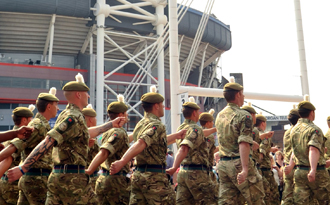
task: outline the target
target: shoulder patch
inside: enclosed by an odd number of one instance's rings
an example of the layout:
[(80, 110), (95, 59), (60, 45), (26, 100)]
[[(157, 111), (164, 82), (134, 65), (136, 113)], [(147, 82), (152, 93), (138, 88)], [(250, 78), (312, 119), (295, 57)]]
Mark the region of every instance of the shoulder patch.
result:
[(247, 128), (251, 128), (252, 126), (252, 120), (250, 116), (248, 115), (246, 115), (245, 122), (246, 129)]
[(58, 133), (62, 134), (67, 130), (74, 124), (75, 120), (71, 117), (67, 117), (64, 121), (55, 128), (57, 132), (60, 132)]
[(118, 136), (117, 132), (116, 134), (115, 132), (114, 135), (113, 133), (109, 139), (109, 142), (111, 142), (115, 140)]
[(316, 134), (319, 134), (319, 131), (317, 130), (315, 130)]
[(193, 131), (196, 133), (198, 133), (198, 129), (194, 128)]
[(153, 125), (152, 127), (147, 130), (146, 134), (149, 136), (153, 136), (155, 133), (157, 129), (157, 126)]

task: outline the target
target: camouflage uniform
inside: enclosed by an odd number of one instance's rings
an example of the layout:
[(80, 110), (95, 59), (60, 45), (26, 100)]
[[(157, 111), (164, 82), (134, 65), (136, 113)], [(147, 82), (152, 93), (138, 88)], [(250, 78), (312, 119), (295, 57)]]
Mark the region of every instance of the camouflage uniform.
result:
[[(283, 171), (284, 179), (284, 187), (282, 201), (282, 205), (292, 205), (293, 203), (293, 193), (294, 185), (293, 181), (294, 171), (293, 169), (290, 174), (286, 175)], [(283, 140), (284, 146), (284, 162), (287, 166), (290, 162), (290, 160), (292, 152), (292, 147), (290, 135), (293, 125), (285, 132)]]
[(177, 176), (177, 180), (178, 184), (177, 186), (176, 205), (184, 204), (217, 204), (217, 198), (214, 192), (215, 188), (214, 184), (211, 180), (209, 174), (209, 151), (207, 141), (200, 126), (199, 126), (193, 121), (189, 119), (185, 119), (183, 125), (179, 126), (178, 131), (182, 129), (188, 129), (185, 137), (180, 144), (180, 146), (185, 145), (189, 146), (189, 151), (185, 159), (182, 161), (180, 170)]
[[(294, 173), (294, 193), (293, 191), (294, 204), (309, 204), (311, 200), (312, 196), (318, 200), (319, 204), (329, 204), (329, 174), (325, 168), (325, 160), (324, 156), (325, 152), (325, 138), (321, 130), (313, 122), (308, 119), (304, 118), (300, 118), (297, 124), (293, 127), (290, 135), (291, 139), (292, 147), (294, 155), (294, 160), (297, 167), (296, 171)], [(309, 182), (307, 176), (310, 170), (309, 157), (309, 146), (312, 146), (316, 148), (320, 151), (320, 156), (314, 182)]]
[[(91, 147), (89, 148), (88, 155), (86, 163), (87, 163), (87, 168), (91, 163), (91, 162), (93, 159), (97, 154), (99, 150), (99, 147), (95, 141), (95, 144)], [(90, 178), (90, 184), (93, 190), (94, 191), (95, 191), (96, 181), (98, 177), (98, 173), (99, 169), (97, 168), (95, 172), (89, 176)], [(88, 202), (89, 195), (87, 192), (86, 194), (81, 197), (81, 200), (76, 204), (84, 204), (87, 200)]]
[[(325, 160), (329, 160), (330, 158), (330, 127), (325, 135), (326, 140), (327, 139), (325, 143), (325, 147), (327, 147), (327, 152), (325, 154)], [(327, 169), (330, 175), (330, 168), (327, 168)]]
[[(252, 131), (253, 141), (257, 142), (260, 145), (262, 141), (260, 138), (260, 134), (258, 128), (256, 127), (254, 127)], [(254, 151), (253, 151), (251, 146), (252, 154), (252, 158), (256, 166), (260, 163), (259, 156), (260, 152), (259, 149), (258, 149)]]
[(213, 171), (214, 156), (214, 152), (216, 148), (215, 143), (215, 139), (213, 134), (206, 137), (207, 146), (209, 151), (209, 166), (210, 170), (209, 173), (212, 183), (213, 181), (214, 187), (212, 190), (214, 190), (214, 194), (216, 198), (218, 198), (219, 190), (219, 183), (215, 174)]
[[(17, 204), (21, 205), (28, 204), (45, 204), (47, 193), (47, 182), (49, 174), (52, 169), (51, 150), (50, 152), (44, 154), (39, 160), (34, 163), (30, 170), (21, 177), (19, 181), (19, 198)], [(45, 117), (39, 113), (37, 113), (34, 119), (27, 125), (35, 128), (28, 140), (21, 140), (17, 138), (10, 142), (15, 146), (17, 150), (15, 154), (20, 155), (21, 153), (22, 163), (32, 151), (45, 137), (47, 133), (50, 129), (50, 125)]]
[(129, 142), (128, 137), (126, 131), (122, 128), (113, 128), (103, 134), (102, 143), (101, 149), (105, 149), (109, 151), (109, 155), (107, 159), (101, 165), (103, 172), (98, 178), (96, 184), (95, 188), (98, 200), (100, 205), (111, 204), (109, 205), (124, 204), (129, 204), (129, 181), (126, 175), (129, 171), (129, 164), (125, 165), (120, 172), (115, 175), (109, 175), (109, 170), (112, 163), (122, 157), (129, 147)]
[[(264, 138), (262, 141), (259, 148), (259, 152), (263, 154), (263, 158), (260, 163), (259, 170), (259, 171), (263, 178), (263, 184), (265, 196), (264, 200), (267, 205), (276, 205), (280, 204), (280, 199), (278, 190), (278, 186), (276, 182), (274, 177), (274, 173), (272, 172), (272, 168), (270, 156), (271, 144), (271, 139)], [(259, 129), (259, 133), (261, 134), (265, 133), (263, 131)]]
[[(158, 117), (151, 113), (145, 113), (143, 123), (139, 123), (140, 127), (136, 127), (134, 132), (138, 131), (137, 139), (143, 139), (147, 146), (141, 153), (137, 155), (135, 160), (137, 168), (131, 178), (131, 187), (130, 204), (133, 205), (139, 204), (143, 205), (148, 204), (154, 204), (171, 205), (175, 204), (175, 195), (173, 190), (165, 173), (167, 146), (167, 142), (166, 129)], [(148, 168), (148, 165), (161, 166), (163, 167), (161, 172), (154, 172)], [(143, 172), (139, 167), (145, 166), (145, 170)]]
[[(53, 149), (52, 156), (54, 165), (60, 165), (64, 168), (59, 169), (61, 170), (54, 169), (50, 175), (48, 181), (48, 188), (46, 204), (76, 204), (84, 193), (88, 193), (88, 199), (84, 204), (97, 204), (97, 200), (95, 198), (95, 194), (90, 184), (90, 179), (88, 175), (84, 173), (88, 154), (88, 150), (89, 132), (83, 115), (79, 107), (73, 104), (68, 104), (65, 110), (59, 115), (54, 127), (48, 134), (50, 137), (56, 140), (56, 144)], [(72, 170), (65, 168), (71, 165), (79, 165), (79, 168)]]
[[(7, 171), (1, 178), (0, 186), (2, 192), (0, 198), (0, 202), (4, 203), (5, 204), (17, 204), (17, 202), (19, 194), (18, 184), (18, 180), (10, 183), (8, 182), (8, 178), (6, 177), (7, 173)], [(13, 161), (9, 169), (19, 165), (21, 158), (20, 156), (15, 156), (14, 158), (13, 156)], [(11, 141), (7, 141), (2, 144), (5, 146), (5, 147), (9, 145)], [(19, 128), (19, 127), (15, 125), (13, 128), (13, 130), (15, 130)]]
[(237, 176), (242, 170), (241, 161), (239, 151), (239, 142), (248, 142), (251, 146), (253, 142), (252, 135), (252, 116), (246, 111), (239, 108), (237, 104), (229, 103), (217, 116), (215, 124), (217, 131), (219, 142), (219, 149), (220, 159), (218, 171), (220, 180), (219, 204), (231, 204), (235, 205), (238, 204), (240, 194), (242, 194), (249, 205), (255, 205), (264, 204), (263, 198), (264, 196), (263, 189), (262, 178), (255, 167), (251, 158), (249, 159), (248, 168), (248, 175), (246, 179), (242, 184), (238, 185)]

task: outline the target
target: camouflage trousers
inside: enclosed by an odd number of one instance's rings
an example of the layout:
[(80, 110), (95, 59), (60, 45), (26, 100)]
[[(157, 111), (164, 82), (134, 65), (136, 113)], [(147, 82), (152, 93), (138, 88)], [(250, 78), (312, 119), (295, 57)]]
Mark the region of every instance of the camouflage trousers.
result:
[(219, 191), (219, 183), (217, 179), (216, 174), (212, 171), (209, 172), (209, 173), (211, 181), (212, 181), (214, 188), (213, 187), (215, 198), (216, 196), (216, 201), (218, 201)]
[(175, 205), (175, 195), (174, 191), (171, 186), (167, 176), (165, 173), (145, 172), (135, 171), (131, 178), (131, 186), (130, 205), (154, 205), (158, 204), (165, 205)]
[(20, 179), (18, 185), (19, 189), (20, 189), (19, 193), (19, 197), (17, 205), (27, 205), (31, 204), (36, 205), (44, 205), (46, 200), (47, 194), (47, 184), (48, 176), (31, 176), (23, 175)]
[(262, 175), (264, 191), (265, 195), (264, 200), (266, 205), (280, 205), (280, 198), (278, 189), (278, 185), (275, 180), (274, 175), (274, 173), (270, 170), (264, 171), (260, 170), (260, 174)]
[(251, 158), (249, 164), (248, 171), (248, 175), (245, 181), (239, 185), (237, 181), (237, 175), (241, 172), (242, 168), (240, 159), (233, 159), (235, 160), (223, 161), (221, 160), (219, 163), (218, 170), (220, 182), (219, 199), (219, 205), (232, 205), (241, 204), (242, 200), (240, 198), (241, 193), (246, 201), (247, 205), (263, 205), (265, 204), (263, 200), (264, 196), (263, 185), (261, 176), (255, 167)]
[(0, 202), (6, 204), (14, 204), (16, 205), (17, 203), (19, 192), (18, 185), (18, 181), (12, 182), (10, 183), (6, 180), (1, 179), (0, 181), (0, 185), (2, 192), (0, 198)]
[(317, 170), (314, 182), (309, 182), (307, 176), (309, 172), (309, 170), (305, 170), (297, 169), (294, 173), (294, 184), (295, 184), (293, 193), (294, 203), (296, 205), (305, 204), (303, 205), (316, 203), (311, 201), (311, 199), (314, 198), (317, 200), (320, 205), (327, 204), (329, 204), (329, 195), (330, 189), (329, 178), (329, 174), (327, 170)]
[(294, 181), (294, 174), (295, 170), (292, 170), (290, 174), (286, 175), (283, 171), (284, 179), (284, 188), (282, 196), (282, 201), (281, 205), (291, 205), (295, 203), (293, 203), (293, 199)]
[(97, 180), (95, 189), (98, 200), (100, 205), (127, 205), (129, 204), (130, 192), (130, 185), (129, 180), (126, 176), (120, 175), (111, 175), (103, 176), (105, 175), (100, 175)]
[(176, 203), (178, 205), (194, 204), (198, 205), (198, 204), (202, 205), (206, 204), (211, 205), (216, 205), (218, 198), (215, 191), (215, 185), (211, 179), (207, 170), (186, 170), (180, 169), (179, 174), (178, 172), (177, 178), (178, 186), (177, 184)]
[[(88, 201), (90, 196), (88, 195), (91, 194), (87, 192), (82, 196), (81, 197), (81, 198), (77, 204), (85, 204), (86, 202), (87, 201)], [(96, 181), (98, 177), (99, 176), (94, 176), (90, 177), (90, 185), (91, 187), (95, 194), (95, 189)]]
[(69, 205), (77, 204), (77, 203), (86, 192), (87, 194), (86, 201), (83, 202), (83, 204), (97, 205), (98, 204), (96, 199), (95, 194), (90, 184), (90, 179), (88, 175), (81, 173), (82, 174), (74, 173), (51, 173), (48, 179), (48, 190), (47, 194), (46, 205), (56, 205), (60, 204)]

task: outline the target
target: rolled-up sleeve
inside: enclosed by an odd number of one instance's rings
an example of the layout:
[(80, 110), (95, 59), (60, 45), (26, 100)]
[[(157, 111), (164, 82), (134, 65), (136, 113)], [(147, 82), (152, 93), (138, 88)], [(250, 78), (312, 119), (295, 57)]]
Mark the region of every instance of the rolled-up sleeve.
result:
[(252, 129), (253, 128), (252, 117), (251, 115), (245, 115), (242, 120), (241, 123), (240, 134), (238, 138), (238, 143), (245, 142), (246, 142), (252, 145), (253, 144)]

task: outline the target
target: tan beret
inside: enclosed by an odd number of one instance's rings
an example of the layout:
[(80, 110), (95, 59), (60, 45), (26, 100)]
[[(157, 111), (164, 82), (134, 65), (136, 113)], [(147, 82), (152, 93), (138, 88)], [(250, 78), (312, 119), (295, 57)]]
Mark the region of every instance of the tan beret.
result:
[(255, 109), (251, 106), (246, 105), (241, 108), (241, 109), (245, 110), (252, 114), (256, 114), (256, 113)]
[(41, 99), (54, 102), (59, 102), (59, 99), (54, 95), (47, 93), (41, 93), (38, 95), (38, 99)]
[(84, 116), (92, 117), (96, 117), (97, 115), (94, 109), (92, 108), (83, 108), (82, 112)]
[(79, 72), (76, 76), (76, 81), (71, 81), (65, 84), (62, 89), (64, 91), (89, 91), (89, 87), (84, 83), (84, 79), (82, 75)]
[(299, 109), (291, 109), (289, 113), (289, 114), (298, 116), (299, 118), (300, 116), (298, 110)]
[(118, 101), (113, 102), (109, 104), (107, 110), (108, 112), (117, 113), (124, 113), (128, 110), (128, 106), (125, 104), (124, 97), (124, 96), (120, 94), (116, 96)]
[(330, 116), (328, 116), (327, 119), (327, 121), (330, 121)]
[(256, 117), (257, 120), (262, 120), (260, 121), (266, 122), (267, 121), (266, 117), (261, 114), (257, 114)]
[(34, 115), (33, 113), (29, 108), (25, 107), (16, 107), (13, 111), (12, 113), (14, 113), (12, 114), (18, 117), (27, 117), (25, 118), (33, 117)]
[(299, 103), (298, 106), (298, 110), (301, 110), (305, 109), (313, 111), (316, 110), (316, 109), (313, 104), (308, 101), (303, 101)]
[(164, 101), (164, 97), (160, 94), (158, 93), (157, 92), (156, 86), (151, 86), (150, 88), (150, 92), (146, 93), (143, 96), (142, 94), (141, 100), (142, 102), (153, 103), (160, 103)]
[(201, 121), (213, 121), (214, 119), (213, 115), (211, 115), (211, 114), (207, 112), (204, 112), (200, 114), (199, 119)]
[(224, 88), (224, 92), (232, 90), (239, 91), (243, 90), (243, 86), (242, 86), (239, 84), (235, 82), (235, 78), (231, 76), (229, 80), (229, 83), (225, 84)]
[(194, 97), (189, 97), (189, 98), (188, 102), (186, 102), (181, 106), (186, 107), (187, 107), (198, 110), (201, 108), (196, 104)]

